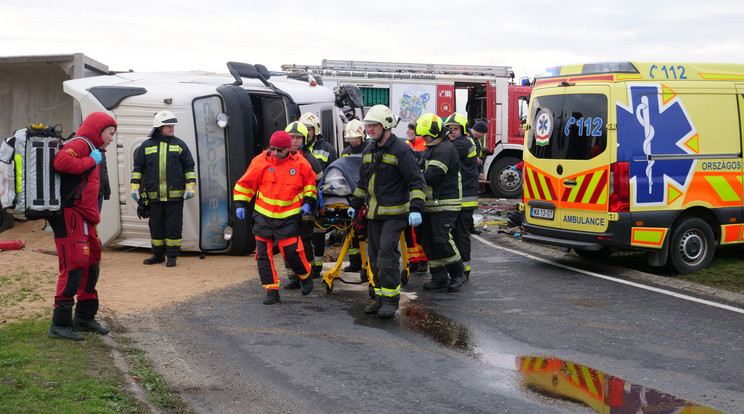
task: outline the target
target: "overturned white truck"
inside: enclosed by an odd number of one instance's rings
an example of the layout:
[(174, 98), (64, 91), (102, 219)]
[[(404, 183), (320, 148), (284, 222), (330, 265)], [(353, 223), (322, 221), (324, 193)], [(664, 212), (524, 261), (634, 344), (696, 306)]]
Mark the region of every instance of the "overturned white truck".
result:
[(232, 196), (233, 186), (245, 171), (253, 157), (267, 147), (271, 134), (299, 117), (301, 113), (312, 112), (319, 116), (324, 136), (340, 150), (342, 122), (333, 91), (317, 84), (312, 77), (289, 78), (283, 74), (269, 73), (264, 66), (233, 62), (228, 62), (229, 74), (198, 72), (140, 73), (130, 72), (65, 81), (63, 90), (79, 103), (83, 118), (94, 111), (107, 112), (117, 120), (116, 146), (109, 147), (106, 156), (112, 193), (111, 199), (104, 202), (99, 233), (104, 245), (149, 247), (150, 238), (147, 221), (137, 218), (137, 205), (130, 196), (129, 186), (135, 150), (146, 138), (152, 128), (153, 115), (160, 110), (167, 109), (175, 114), (179, 122), (175, 132), (189, 147), (196, 161), (197, 183), (196, 199), (185, 203), (183, 225), (182, 250), (236, 254), (247, 254), (254, 250), (254, 240), (248, 220), (237, 221)]

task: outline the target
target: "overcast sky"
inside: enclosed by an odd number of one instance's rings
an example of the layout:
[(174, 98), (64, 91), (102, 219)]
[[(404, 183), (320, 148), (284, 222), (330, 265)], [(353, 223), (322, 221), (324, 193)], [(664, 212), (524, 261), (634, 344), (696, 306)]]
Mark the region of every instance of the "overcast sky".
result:
[(163, 2), (136, 0), (119, 1), (29, 1), (3, 2), (0, 27), (0, 56), (82, 53), (116, 70), (154, 71), (199, 70), (226, 72), (225, 63), (229, 60), (265, 64), (269, 70), (279, 70), (284, 63), (319, 65), (325, 59), (512, 66), (518, 76), (533, 76), (549, 66), (588, 62), (634, 60), (639, 61), (744, 63), (744, 3), (740, 0), (625, 0), (616, 2), (573, 0), (473, 0), (451, 1), (431, 0), (424, 2), (392, 0), (299, 1), (214, 0)]

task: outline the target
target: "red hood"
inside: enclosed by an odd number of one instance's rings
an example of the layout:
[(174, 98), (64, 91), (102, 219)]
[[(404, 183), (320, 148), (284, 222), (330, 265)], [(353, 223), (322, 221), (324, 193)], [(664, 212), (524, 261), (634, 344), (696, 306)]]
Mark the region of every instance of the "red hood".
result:
[(111, 126), (117, 127), (117, 124), (113, 117), (103, 112), (94, 112), (87, 116), (78, 130), (75, 136), (81, 136), (89, 139), (93, 145), (97, 148), (103, 144), (103, 140), (101, 134), (106, 127)]

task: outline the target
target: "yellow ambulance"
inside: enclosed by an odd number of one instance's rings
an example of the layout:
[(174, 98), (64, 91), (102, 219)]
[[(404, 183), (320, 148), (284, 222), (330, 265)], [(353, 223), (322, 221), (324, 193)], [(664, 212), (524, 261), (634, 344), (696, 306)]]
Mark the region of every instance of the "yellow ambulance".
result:
[(742, 144), (744, 128), (744, 65), (724, 64), (612, 62), (554, 67), (538, 78), (531, 97), (523, 158), (523, 202), (520, 206), (525, 230), (524, 240), (575, 250), (581, 257), (602, 258), (617, 250), (641, 249), (649, 251), (649, 264), (657, 266), (669, 265), (679, 273), (689, 273), (707, 267), (712, 260), (716, 244), (744, 243)]

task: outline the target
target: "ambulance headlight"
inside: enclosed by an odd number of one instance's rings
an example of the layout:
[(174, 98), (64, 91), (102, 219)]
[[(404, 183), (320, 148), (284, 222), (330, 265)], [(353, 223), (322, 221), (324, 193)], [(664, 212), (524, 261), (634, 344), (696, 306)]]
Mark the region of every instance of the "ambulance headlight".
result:
[(227, 226), (223, 231), (223, 238), (225, 241), (229, 241), (232, 239), (233, 235), (233, 229), (231, 226)]
[(223, 128), (227, 127), (229, 122), (229, 118), (227, 114), (223, 113), (219, 113), (216, 118), (216, 123), (218, 127)]

